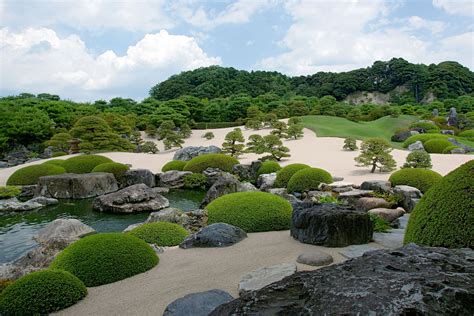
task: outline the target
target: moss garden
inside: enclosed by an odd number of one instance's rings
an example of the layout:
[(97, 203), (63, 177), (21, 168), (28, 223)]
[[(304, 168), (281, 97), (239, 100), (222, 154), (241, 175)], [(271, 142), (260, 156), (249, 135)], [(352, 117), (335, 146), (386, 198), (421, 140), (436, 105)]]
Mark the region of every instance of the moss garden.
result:
[(400, 185), (406, 185), (414, 187), (418, 189), (424, 193), (428, 191), (432, 186), (441, 181), (442, 176), (436, 172), (431, 170), (419, 168), (406, 168), (397, 171), (391, 174), (389, 180), (393, 186)]
[(305, 168), (300, 170), (293, 174), (289, 181), (287, 186), (288, 192), (304, 192), (313, 190), (317, 190), (321, 183), (332, 183), (333, 181), (331, 174), (326, 171), (322, 169), (316, 168)]
[(183, 170), (186, 171), (190, 171), (194, 173), (200, 173), (209, 168), (218, 168), (222, 170), (222, 171), (231, 172), (234, 165), (240, 163), (236, 158), (222, 154), (205, 154), (196, 157), (187, 162)]
[(180, 244), (189, 234), (183, 227), (177, 224), (168, 222), (157, 222), (153, 223), (147, 223), (135, 228), (129, 232), (129, 234), (136, 237), (141, 239), (150, 244), (155, 244), (159, 246), (175, 246)]
[(31, 273), (19, 279), (10, 285), (6, 287), (0, 295), (0, 315), (42, 315), (60, 310), (70, 306), (76, 303), (87, 295), (87, 290), (83, 282), (69, 272), (58, 270), (45, 270)]
[(154, 250), (144, 241), (128, 234), (118, 233), (103, 233), (85, 237), (70, 245), (63, 250), (54, 260), (51, 265), (51, 269), (58, 269), (68, 271), (80, 279), (87, 287), (106, 284), (121, 280), (146, 271), (157, 265), (159, 260)]
[(208, 213), (208, 224), (210, 224), (222, 222), (239, 227), (247, 232), (261, 232), (268, 231), (285, 230), (289, 229), (291, 220), (292, 208), (291, 204), (283, 198), (269, 193), (252, 191), (254, 192), (243, 192), (228, 194), (220, 197), (211, 202), (207, 207)]

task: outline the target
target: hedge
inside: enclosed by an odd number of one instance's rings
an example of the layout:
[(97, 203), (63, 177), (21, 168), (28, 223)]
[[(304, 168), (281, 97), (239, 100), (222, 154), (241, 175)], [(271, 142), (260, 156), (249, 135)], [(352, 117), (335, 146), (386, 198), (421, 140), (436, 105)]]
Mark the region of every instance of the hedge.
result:
[(288, 201), (278, 196), (269, 193), (252, 191), (254, 192), (242, 192), (229, 194), (219, 197), (207, 205), (208, 215), (208, 222), (209, 224), (222, 222), (239, 227), (247, 232), (257, 232), (281, 230), (285, 230), (289, 229), (291, 221), (292, 207)]
[(298, 171), (305, 168), (309, 168), (311, 167), (305, 164), (293, 163), (295, 164), (290, 164), (284, 167), (277, 172), (277, 176), (274, 185), (274, 187), (279, 188), (286, 188), (291, 177)]
[(147, 223), (139, 226), (130, 231), (129, 234), (141, 239), (150, 244), (155, 244), (159, 246), (174, 246), (178, 245), (189, 235), (188, 231), (181, 226), (177, 224), (168, 222), (156, 222), (152, 223)]
[(448, 135), (427, 133), (428, 134), (419, 134), (410, 136), (409, 138), (404, 141), (403, 146), (405, 148), (414, 143), (417, 141), (421, 141), (423, 144), (427, 141), (433, 139), (446, 139), (449, 137)]
[(64, 166), (68, 173), (74, 173), (79, 174), (90, 173), (97, 166), (101, 164), (106, 163), (113, 162), (112, 160), (104, 156), (87, 154), (83, 154), (78, 156), (72, 157), (66, 160)]
[(173, 170), (182, 171), (185, 166), (187, 163), (187, 161), (173, 160), (168, 162), (164, 165), (163, 166), (161, 170), (164, 172), (165, 172)]
[(404, 244), (412, 242), (422, 245), (438, 247), (457, 248), (474, 248), (474, 201), (473, 197), (474, 193), (474, 159), (462, 165), (448, 174), (422, 197), (410, 216), (405, 236)]
[(158, 258), (155, 252), (147, 243), (140, 239), (130, 235), (121, 233), (103, 233), (85, 237), (75, 242), (67, 247), (55, 258), (50, 267), (54, 269), (59, 269), (69, 271), (83, 281), (86, 286), (96, 286), (115, 282), (146, 271), (158, 264)]
[(42, 271), (34, 272), (22, 277), (6, 288), (0, 295), (0, 314), (5, 315), (42, 315), (58, 311), (74, 304), (83, 298), (87, 295), (87, 290), (84, 284), (76, 277), (69, 272), (57, 270), (44, 270)]
[(25, 167), (17, 170), (9, 177), (7, 181), (7, 185), (32, 185), (37, 184), (39, 178), (45, 176), (56, 175), (66, 173), (65, 168), (56, 165), (50, 164), (42, 164), (38, 165), (34, 165)]
[(223, 171), (231, 172), (233, 166), (239, 163), (239, 162), (236, 158), (222, 154), (206, 154), (195, 157), (189, 161), (187, 163), (183, 169), (185, 171), (190, 171), (194, 173), (200, 173), (209, 168), (217, 168)]
[(451, 146), (448, 146), (444, 148), (442, 153), (445, 154), (451, 154), (451, 151), (454, 149), (460, 148), (461, 147), (451, 144)]
[(332, 183), (333, 181), (331, 174), (326, 171), (322, 169), (316, 168), (304, 168), (304, 169), (297, 171), (290, 179), (287, 186), (288, 192), (305, 192), (313, 190), (317, 190), (321, 183)]
[(393, 186), (400, 185), (406, 185), (411, 186), (417, 188), (424, 193), (428, 191), (433, 185), (439, 182), (443, 178), (440, 174), (434, 171), (428, 169), (416, 168), (405, 168), (397, 171), (391, 174), (389, 180)]
[(193, 127), (193, 129), (201, 130), (210, 129), (226, 128), (239, 126), (243, 125), (237, 122), (197, 122)]
[(444, 149), (453, 145), (452, 143), (445, 139), (432, 139), (425, 142), (424, 145), (425, 150), (429, 153), (443, 153)]
[(121, 181), (123, 178), (124, 174), (129, 168), (127, 165), (119, 163), (113, 162), (107, 162), (109, 163), (104, 163), (97, 166), (91, 171), (94, 172), (101, 172), (112, 173), (117, 181)]
[(50, 164), (58, 166), (65, 168), (65, 160), (61, 159), (52, 159), (50, 160), (49, 160), (43, 163), (44, 164)]
[(263, 162), (262, 163), (257, 173), (259, 175), (264, 174), (268, 174), (276, 172), (280, 170), (281, 168), (281, 166), (275, 161), (268, 160)]

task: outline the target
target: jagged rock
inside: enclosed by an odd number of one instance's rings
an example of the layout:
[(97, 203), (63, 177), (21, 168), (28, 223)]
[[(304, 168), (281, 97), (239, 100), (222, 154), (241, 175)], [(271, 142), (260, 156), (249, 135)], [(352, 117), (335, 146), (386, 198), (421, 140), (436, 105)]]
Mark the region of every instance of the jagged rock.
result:
[(39, 196), (38, 197), (34, 197), (34, 198), (28, 201), (28, 202), (33, 203), (38, 203), (44, 206), (55, 205), (59, 203), (59, 201), (58, 200), (54, 198), (50, 198)]
[(421, 141), (417, 141), (413, 143), (408, 146), (408, 150), (411, 151), (423, 151), (425, 150), (422, 142)]
[(365, 190), (371, 190), (379, 192), (387, 193), (391, 191), (391, 185), (390, 181), (380, 180), (367, 180), (369, 181), (365, 181), (361, 184), (360, 189)]
[(450, 126), (457, 126), (458, 122), (458, 117), (457, 112), (455, 107), (451, 107), (447, 118), (447, 125)]
[(234, 176), (228, 173), (221, 173), (218, 179), (210, 188), (207, 192), (201, 204), (201, 208), (204, 207), (215, 199), (221, 196), (232, 193), (239, 192), (254, 191), (258, 190), (254, 186), (249, 183), (242, 183), (235, 178)]
[(246, 274), (242, 277), (239, 283), (239, 291), (240, 295), (250, 291), (258, 290), (270, 284), (281, 280), (293, 274), (297, 271), (297, 266), (293, 263), (284, 263), (276, 265), (257, 269)]
[(356, 205), (357, 202), (360, 198), (365, 197), (370, 197), (374, 191), (370, 190), (364, 190), (356, 189), (354, 190), (340, 193), (338, 196), (338, 200), (339, 200), (345, 204), (350, 205)]
[(202, 146), (197, 147), (195, 146), (188, 146), (190, 147), (185, 147), (180, 149), (176, 151), (173, 157), (173, 160), (177, 160), (188, 161), (197, 156), (204, 154), (216, 153), (220, 153), (221, 151), (220, 147), (214, 146), (210, 146), (206, 147)]
[(218, 306), (233, 300), (233, 297), (225, 291), (213, 289), (208, 291), (189, 294), (174, 301), (167, 306), (162, 316), (187, 316), (191, 315), (196, 316), (207, 316)]
[(166, 208), (157, 212), (151, 213), (145, 223), (158, 222), (163, 221), (170, 222), (178, 224), (182, 226), (190, 232), (193, 233), (197, 231), (203, 227), (207, 225), (208, 215), (206, 210), (201, 209), (185, 212), (175, 208)]
[(322, 314), (341, 315), (471, 315), (474, 311), (473, 297), (474, 289), (474, 253), (472, 249), (454, 249), (422, 247), (411, 244), (395, 250), (380, 250), (367, 253), (361, 257), (318, 270), (300, 272), (255, 292), (244, 294), (240, 298), (220, 306), (209, 315), (318, 315)]
[(127, 187), (133, 185), (142, 183), (150, 187), (155, 187), (155, 176), (150, 170), (146, 169), (133, 169), (125, 172), (121, 181), (122, 183), (122, 187)]
[(232, 170), (232, 174), (236, 175), (240, 181), (249, 181), (254, 183), (257, 179), (258, 175), (258, 171), (261, 166), (262, 162), (258, 160), (256, 161), (251, 162), (251, 164), (237, 164), (233, 166)]
[(94, 197), (113, 192), (118, 191), (118, 185), (112, 173), (89, 173), (87, 174), (65, 174), (41, 177), (39, 178), (36, 196), (52, 197), (58, 199), (78, 199)]
[(230, 246), (242, 240), (248, 236), (242, 229), (225, 223), (216, 223), (202, 228), (197, 232), (193, 234), (188, 236), (178, 247), (185, 249), (195, 247), (225, 247)]
[(391, 141), (396, 142), (402, 142), (409, 138), (410, 136), (415, 135), (420, 133), (417, 131), (412, 130), (410, 131), (403, 131), (395, 134), (391, 137)]
[(414, 209), (419, 200), (422, 196), (422, 195), (421, 191), (416, 188), (410, 186), (404, 185), (399, 185), (394, 187), (393, 192), (394, 190), (394, 195), (398, 197), (401, 201), (402, 206), (405, 211), (409, 213), (410, 212)]
[(21, 202), (16, 198), (9, 198), (11, 199), (0, 200), (0, 211), (11, 212), (19, 212), (35, 210), (43, 207), (44, 205), (33, 201)]
[(269, 189), (268, 192), (269, 193), (280, 196), (281, 197), (285, 199), (291, 203), (296, 203), (300, 201), (293, 195), (288, 193), (286, 189), (284, 188), (272, 188), (274, 189)]
[(269, 174), (263, 174), (259, 175), (257, 179), (256, 186), (262, 191), (267, 191), (270, 189), (272, 189), (276, 180), (276, 173), (271, 173)]
[(361, 197), (356, 203), (355, 207), (357, 210), (366, 211), (377, 208), (388, 208), (390, 207), (390, 203), (389, 203), (385, 200), (383, 198), (371, 197)]
[(372, 223), (369, 217), (365, 212), (357, 211), (348, 207), (336, 204), (328, 203), (323, 204), (317, 204), (310, 207), (300, 206), (295, 206), (292, 215), (291, 229), (290, 232), (292, 237), (300, 241), (300, 242), (331, 247), (342, 247), (354, 244), (363, 244), (367, 243), (371, 240), (373, 231)]
[(375, 208), (369, 210), (367, 213), (376, 215), (383, 219), (389, 223), (393, 222), (394, 221), (405, 214), (405, 213), (404, 209), (400, 208), (393, 209), (385, 208)]
[(119, 213), (130, 213), (155, 211), (169, 206), (169, 200), (152, 190), (151, 188), (144, 184), (137, 184), (116, 192), (101, 196), (96, 198), (93, 203), (93, 209), (100, 212)]
[(219, 178), (224, 172), (221, 170), (217, 168), (208, 168), (201, 173), (205, 176), (206, 176), (207, 180), (207, 183), (208, 187), (211, 187)]
[(36, 191), (37, 191), (37, 185), (23, 185), (25, 186), (21, 186), (21, 192), (19, 196), (21, 198), (30, 198), (34, 196)]
[(312, 266), (323, 266), (331, 264), (333, 261), (333, 257), (330, 255), (324, 252), (316, 250), (312, 250), (312, 251), (300, 254), (296, 260), (296, 262)]
[(171, 188), (180, 188), (184, 186), (184, 177), (193, 173), (188, 171), (184, 171), (170, 170), (172, 171), (163, 172), (165, 173), (156, 174), (156, 182), (159, 186)]

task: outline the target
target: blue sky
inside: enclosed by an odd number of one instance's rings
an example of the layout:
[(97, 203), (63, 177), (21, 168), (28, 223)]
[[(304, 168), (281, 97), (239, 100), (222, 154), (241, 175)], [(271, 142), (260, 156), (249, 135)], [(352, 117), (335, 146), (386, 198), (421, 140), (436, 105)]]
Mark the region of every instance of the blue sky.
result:
[(462, 0), (393, 0), (389, 1), (367, 0), (219, 0), (212, 1), (182, 0), (169, 1), (163, 0), (86, 0), (66, 1), (0, 0), (0, 96), (28, 92), (37, 93), (46, 92), (58, 94), (63, 98), (86, 101), (116, 97), (130, 97), (138, 100), (146, 98), (150, 87), (176, 73), (214, 64), (242, 69), (279, 71), (289, 75), (304, 75), (322, 71), (343, 71), (369, 66), (376, 60), (387, 60), (393, 57), (402, 57), (414, 63), (436, 63), (446, 60), (455, 60), (474, 70), (474, 2)]

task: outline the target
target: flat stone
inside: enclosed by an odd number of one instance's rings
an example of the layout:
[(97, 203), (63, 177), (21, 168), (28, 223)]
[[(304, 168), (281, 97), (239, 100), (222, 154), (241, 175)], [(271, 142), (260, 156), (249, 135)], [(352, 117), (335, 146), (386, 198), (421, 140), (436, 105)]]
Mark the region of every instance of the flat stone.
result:
[(233, 297), (225, 291), (215, 289), (207, 291), (189, 294), (174, 301), (167, 306), (162, 316), (207, 316), (218, 306), (233, 300)]
[(158, 186), (166, 187), (171, 188), (180, 188), (184, 186), (184, 178), (188, 175), (192, 174), (192, 172), (186, 171), (182, 171), (173, 170), (162, 173), (156, 175), (156, 182)]
[(375, 209), (371, 209), (367, 212), (370, 214), (373, 214), (378, 216), (389, 223), (393, 222), (394, 221), (405, 214), (405, 212), (403, 208), (390, 209), (386, 208), (373, 208)]
[(178, 246), (184, 249), (195, 247), (225, 247), (230, 246), (242, 240), (247, 237), (246, 232), (239, 228), (225, 223), (216, 223), (202, 228), (197, 232), (186, 237), (184, 241)]
[(251, 291), (258, 290), (270, 284), (281, 280), (284, 278), (293, 274), (297, 271), (297, 267), (295, 263), (284, 263), (282, 264), (260, 268), (244, 275), (241, 279), (239, 283), (239, 292), (241, 295), (246, 292)]
[(377, 208), (388, 208), (390, 207), (390, 203), (388, 203), (385, 199), (381, 198), (373, 197), (361, 197), (356, 203), (355, 207), (357, 210), (366, 211)]
[(362, 245), (352, 245), (344, 248), (339, 251), (340, 254), (349, 259), (360, 257), (365, 253), (371, 251), (381, 249), (370, 245), (364, 244)]
[(385, 193), (390, 192), (391, 189), (391, 185), (390, 181), (380, 180), (367, 180), (369, 181), (365, 181), (361, 184), (360, 189), (365, 190), (371, 190)]
[(312, 251), (306, 252), (299, 255), (296, 261), (296, 262), (312, 266), (323, 266), (331, 264), (333, 261), (333, 257), (330, 255), (326, 253), (321, 251), (314, 250)]
[(403, 243), (405, 231), (404, 229), (393, 229), (385, 233), (379, 233), (377, 232), (373, 234), (373, 240), (377, 243), (387, 248), (393, 249), (398, 248), (403, 246)]
[(32, 199), (28, 201), (31, 202), (38, 203), (44, 206), (55, 205), (59, 203), (59, 201), (58, 200), (54, 198), (50, 198), (39, 196), (37, 197), (35, 197)]
[(340, 193), (337, 198), (342, 202), (345, 204), (350, 205), (355, 205), (358, 200), (363, 197), (371, 197), (373, 192), (372, 190), (365, 190), (356, 189), (349, 191)]

